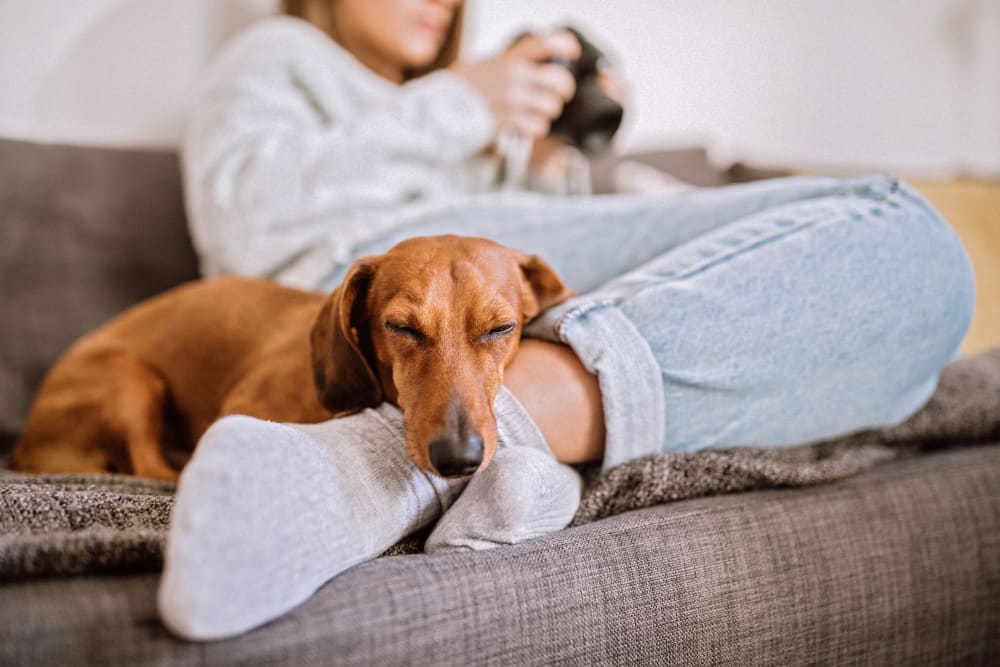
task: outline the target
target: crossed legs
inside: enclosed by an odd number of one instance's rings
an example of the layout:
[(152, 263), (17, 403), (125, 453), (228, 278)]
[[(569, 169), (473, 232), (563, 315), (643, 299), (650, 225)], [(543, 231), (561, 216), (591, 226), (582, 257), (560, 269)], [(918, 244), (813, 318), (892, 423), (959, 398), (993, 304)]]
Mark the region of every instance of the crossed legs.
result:
[[(423, 476), (398, 450), (402, 425), (385, 407), (313, 427), (293, 427), (231, 417), (209, 430), (181, 478), (159, 601), (165, 621), (180, 634), (197, 640), (231, 636), (271, 619), (302, 601), (328, 578), (369, 557), (448, 510), (428, 543), (432, 550), (482, 548), (525, 540), (566, 526), (579, 500), (579, 478), (555, 460), (574, 462), (602, 458), (606, 467), (645, 454), (727, 445), (785, 446), (901, 420), (920, 407), (933, 390), (939, 368), (954, 354), (971, 315), (971, 276), (965, 255), (947, 224), (907, 186), (885, 178), (855, 179), (798, 179), (689, 194), (658, 202), (612, 202), (564, 211), (581, 217), (558, 219), (558, 210), (544, 210), (549, 220), (501, 222), (495, 215), (408, 228), (407, 233), (475, 233), (493, 223), (492, 238), (545, 256), (583, 294), (547, 312), (530, 330), (545, 341), (527, 341), (509, 369), (498, 413), (505, 453), (466, 486)], [(589, 232), (575, 248), (558, 235), (577, 226)], [(619, 265), (631, 247), (630, 271), (594, 276)], [(524, 234), (523, 245), (505, 236)]]

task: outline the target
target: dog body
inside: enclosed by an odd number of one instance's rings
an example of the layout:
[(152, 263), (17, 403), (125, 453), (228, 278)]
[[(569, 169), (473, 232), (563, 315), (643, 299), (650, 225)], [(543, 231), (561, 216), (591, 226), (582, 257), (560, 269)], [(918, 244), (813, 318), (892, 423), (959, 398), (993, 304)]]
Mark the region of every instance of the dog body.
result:
[(162, 449), (186, 453), (216, 418), (229, 414), (244, 414), (272, 420), (311, 423), (333, 416), (320, 402), (313, 384), (307, 334), (324, 300), (323, 295), (304, 292), (257, 280), (226, 277), (188, 283), (137, 305), (75, 343), (48, 373), (38, 392), (13, 457), (14, 468), (34, 472), (128, 472), (147, 477), (172, 480), (178, 473), (167, 461)]
[(328, 296), (247, 278), (223, 277), (189, 283), (141, 303), (76, 342), (52, 368), (40, 387), (11, 461), (15, 469), (36, 472), (124, 472), (152, 478), (175, 479), (178, 473), (164, 452), (189, 454), (204, 431), (219, 417), (238, 413), (280, 422), (313, 423), (349, 414), (389, 399), (404, 410), (408, 455), (422, 469), (447, 475), (466, 475), (489, 463), (496, 444), (496, 427), (492, 404), (526, 321), (570, 294), (551, 268), (539, 259), (481, 239), (447, 236), (406, 240), (381, 256), (358, 259), (339, 287)]

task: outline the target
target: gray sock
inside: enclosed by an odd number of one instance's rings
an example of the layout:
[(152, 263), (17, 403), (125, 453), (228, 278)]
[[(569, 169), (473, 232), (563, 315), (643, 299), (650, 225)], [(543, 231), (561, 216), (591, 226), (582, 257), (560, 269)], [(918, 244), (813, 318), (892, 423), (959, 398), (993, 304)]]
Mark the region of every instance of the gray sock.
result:
[(570, 523), (579, 505), (582, 489), (582, 479), (573, 469), (556, 461), (537, 427), (514, 396), (505, 388), (498, 394), (494, 407), (497, 415), (501, 444), (490, 466), (472, 478), (460, 496), (439, 521), (425, 544), (425, 551), (429, 553), (483, 549), (522, 542), (560, 530)]
[(213, 640), (237, 635), (282, 615), (310, 597), (323, 583), (351, 566), (374, 557), (410, 533), (431, 522), (454, 503), (428, 541), (428, 551), (487, 548), (526, 540), (563, 528), (571, 520), (580, 498), (580, 481), (573, 469), (556, 463), (537, 428), (507, 389), (502, 389), (495, 405), (502, 444), (492, 464), (468, 482), (468, 490), (455, 501), (467, 480), (451, 481), (421, 472), (406, 456), (401, 413), (388, 403), (359, 414), (314, 425), (289, 425), (236, 416), (220, 420), (206, 432), (182, 475), (175, 500), (159, 592), (159, 610), (164, 623), (177, 634), (191, 640)]
[(191, 640), (214, 640), (237, 635), (277, 617), (306, 600), (327, 580), (353, 565), (371, 559), (408, 534), (434, 520), (465, 484), (424, 474), (406, 456), (399, 410), (387, 404), (373, 410), (315, 425), (291, 426), (244, 417), (226, 417), (211, 427), (200, 442), (179, 483), (165, 553), (164, 571), (159, 591), (159, 610), (164, 623), (177, 634)]
[(479, 550), (517, 543), (543, 536), (562, 529), (571, 521), (579, 505), (582, 486), (580, 476), (570, 467), (557, 462), (551, 455), (529, 447), (504, 447), (497, 452), (490, 466), (472, 478), (460, 496), (438, 522), (425, 544), (426, 553)]

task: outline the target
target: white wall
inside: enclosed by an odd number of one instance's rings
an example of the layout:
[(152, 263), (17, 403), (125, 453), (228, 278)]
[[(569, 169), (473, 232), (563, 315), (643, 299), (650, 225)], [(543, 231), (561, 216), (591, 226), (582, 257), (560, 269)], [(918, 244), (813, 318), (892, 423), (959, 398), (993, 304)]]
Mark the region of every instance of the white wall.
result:
[[(614, 49), (632, 86), (635, 104), (624, 139), (629, 146), (645, 146), (668, 137), (679, 141), (708, 140), (718, 158), (745, 158), (778, 165), (904, 170), (912, 173), (941, 174), (965, 171), (1000, 174), (1000, 0), (613, 0), (587, 4), (587, 12), (572, 20)], [(582, 3), (572, 0), (493, 0), (489, 17), (481, 7), (473, 19), (475, 42), (485, 45), (503, 43), (527, 17), (541, 26), (575, 16)]]
[[(543, 28), (570, 21), (614, 53), (633, 92), (621, 147), (641, 149), (707, 143), (718, 160), (743, 159), (759, 163), (829, 169), (882, 169), (911, 175), (1000, 174), (1000, 0), (524, 0), (474, 0), (468, 26), (467, 52), (474, 56), (492, 52), (525, 27)], [(0, 0), (0, 134), (79, 142), (173, 145), (179, 134), (186, 92), (204, 61), (220, 41), (274, 6), (271, 0)]]
[(0, 0), (0, 134), (87, 143), (166, 146), (175, 144), (179, 135), (186, 96), (199, 70), (215, 48), (230, 35), (271, 8), (272, 0)]

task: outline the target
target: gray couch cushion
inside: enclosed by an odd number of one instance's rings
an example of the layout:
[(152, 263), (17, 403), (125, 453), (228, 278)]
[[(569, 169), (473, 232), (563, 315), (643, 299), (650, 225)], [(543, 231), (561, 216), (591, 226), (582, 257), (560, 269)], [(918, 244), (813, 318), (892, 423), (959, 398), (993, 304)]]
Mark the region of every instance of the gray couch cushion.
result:
[(187, 235), (178, 162), (173, 152), (128, 150), (40, 144), (0, 139), (0, 301), (4, 310), (0, 339), (0, 452), (20, 428), (33, 394), (47, 368), (73, 340), (131, 304), (197, 275), (196, 260)]
[(18, 612), (0, 615), (0, 664), (357, 665), (426, 664), (430, 665), (627, 664), (737, 665), (752, 664), (998, 664), (1000, 647), (1000, 444), (918, 457), (825, 486), (755, 492), (691, 500), (630, 512), (517, 546), (462, 554), (384, 558), (357, 566), (326, 584), (311, 600), (283, 618), (238, 639), (205, 645), (187, 644), (171, 637), (158, 621), (155, 608), (156, 575), (73, 578), (9, 583), (0, 589), (0, 608)]

